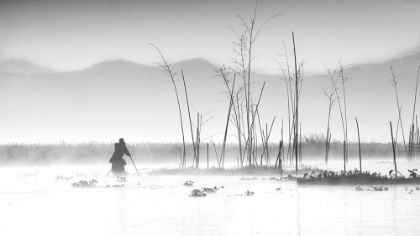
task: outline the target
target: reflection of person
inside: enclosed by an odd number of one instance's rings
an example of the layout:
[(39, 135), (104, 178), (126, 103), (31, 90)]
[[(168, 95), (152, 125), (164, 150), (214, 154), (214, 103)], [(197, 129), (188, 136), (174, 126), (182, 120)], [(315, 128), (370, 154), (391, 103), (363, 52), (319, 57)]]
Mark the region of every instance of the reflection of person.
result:
[(131, 155), (128, 150), (126, 146), (123, 138), (119, 138), (119, 143), (115, 143), (115, 150), (109, 162), (112, 163), (112, 172), (116, 173), (125, 171), (124, 167), (126, 164), (125, 160), (122, 157), (125, 155), (123, 154), (130, 156), (131, 158)]

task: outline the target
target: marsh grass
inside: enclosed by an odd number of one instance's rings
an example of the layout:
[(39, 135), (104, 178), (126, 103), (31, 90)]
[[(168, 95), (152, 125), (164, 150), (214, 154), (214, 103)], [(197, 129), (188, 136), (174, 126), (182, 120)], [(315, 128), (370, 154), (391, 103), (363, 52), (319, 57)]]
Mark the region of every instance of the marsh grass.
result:
[(397, 177), (393, 177), (386, 175), (382, 175), (379, 173), (366, 171), (364, 172), (360, 172), (356, 170), (344, 172), (346, 171), (337, 172), (327, 171), (322, 171), (318, 174), (314, 175), (303, 175), (305, 176), (297, 179), (297, 183), (301, 185), (384, 185), (415, 184), (420, 184), (420, 178), (408, 178), (401, 176)]
[[(12, 143), (0, 145), (0, 166), (11, 165), (24, 165), (28, 166), (33, 165), (70, 164), (76, 165), (93, 164), (107, 164), (114, 150), (114, 143), (107, 143), (92, 142), (88, 143), (61, 143), (39, 144), (22, 144)], [(138, 164), (140, 169), (142, 165), (155, 164), (160, 165), (179, 164), (179, 148), (183, 143), (128, 143), (127, 146), (136, 164)], [(317, 161), (322, 162), (325, 157), (325, 139), (324, 135), (311, 134), (302, 138), (302, 151), (303, 155), (307, 161)], [(361, 147), (364, 160), (380, 158), (379, 161), (392, 161), (392, 146), (388, 143), (361, 142)], [(332, 141), (329, 149), (330, 153), (330, 160), (341, 160), (343, 143), (336, 141)], [(226, 161), (237, 163), (238, 151), (238, 144), (227, 143), (226, 146)], [(358, 143), (349, 142), (349, 155), (350, 159), (358, 158)], [(267, 147), (270, 156), (278, 156), (279, 147), (277, 143), (268, 143)], [(217, 165), (216, 155), (213, 149), (209, 151), (209, 169)], [(405, 158), (405, 150), (403, 144), (397, 143), (396, 148), (397, 158)], [(186, 154), (189, 163), (192, 163), (194, 151), (191, 145), (187, 145)], [(222, 144), (214, 144), (219, 151), (222, 148)], [(258, 148), (260, 156), (263, 150), (262, 145)], [(203, 163), (200, 168), (207, 166), (207, 163)], [(205, 143), (202, 143), (204, 149)]]

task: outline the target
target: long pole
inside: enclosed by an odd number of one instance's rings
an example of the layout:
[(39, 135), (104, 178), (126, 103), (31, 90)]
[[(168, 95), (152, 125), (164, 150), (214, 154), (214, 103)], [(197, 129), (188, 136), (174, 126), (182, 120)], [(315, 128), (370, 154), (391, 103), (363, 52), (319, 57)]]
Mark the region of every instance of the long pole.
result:
[(129, 156), (138, 174), (140, 177), (139, 171), (138, 171), (134, 162), (131, 156)]

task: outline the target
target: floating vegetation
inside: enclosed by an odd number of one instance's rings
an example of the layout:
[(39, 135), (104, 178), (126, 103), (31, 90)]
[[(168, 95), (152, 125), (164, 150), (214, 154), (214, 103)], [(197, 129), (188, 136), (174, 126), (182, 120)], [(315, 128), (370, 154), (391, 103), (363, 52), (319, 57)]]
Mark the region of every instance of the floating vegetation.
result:
[(254, 195), (254, 192), (252, 192), (248, 190), (245, 192), (245, 196), (250, 196)]
[(361, 188), (363, 187), (357, 186), (356, 189), (358, 191), (388, 191), (389, 189), (388, 187), (378, 186), (370, 186), (370, 188), (366, 189)]
[(89, 181), (81, 180), (78, 182), (72, 183), (73, 188), (74, 187), (81, 188), (92, 187), (96, 187), (96, 185), (98, 182), (97, 180), (93, 179)]
[(157, 189), (164, 188), (162, 186), (158, 185), (151, 185), (151, 189)]
[(203, 197), (207, 196), (207, 193), (204, 191), (198, 189), (194, 189), (189, 196), (192, 197)]
[[(414, 194), (415, 191), (419, 191), (420, 189), (420, 187), (416, 187), (415, 189), (411, 189), (408, 193), (410, 194)], [(405, 190), (408, 191), (408, 187), (405, 187)]]
[(244, 178), (244, 177), (240, 179), (241, 181), (248, 180), (258, 180), (258, 178), (257, 177), (249, 178)]
[(117, 181), (120, 182), (126, 182), (126, 180), (127, 182), (126, 177), (121, 177), (117, 176)]
[(416, 174), (417, 169), (409, 170), (408, 168), (408, 172), (410, 172), (410, 177), (413, 178), (417, 178), (417, 172)]
[(194, 182), (190, 180), (188, 180), (182, 185), (187, 186), (193, 186), (193, 184)]
[(119, 185), (117, 184), (115, 185), (106, 185), (105, 188), (109, 188), (113, 187), (114, 188), (118, 188), (125, 187), (125, 185), (123, 184)]
[(243, 194), (237, 194), (233, 196), (253, 196), (254, 194), (254, 192), (248, 190)]
[(57, 176), (56, 179), (57, 180), (69, 180), (74, 178), (72, 176), (66, 177), (59, 175), (61, 176)]
[[(233, 196), (253, 196), (254, 194), (254, 192), (248, 190), (243, 194), (237, 194), (231, 196)], [(230, 196), (232, 195), (227, 195)]]
[(206, 193), (214, 193), (218, 191), (220, 189), (224, 189), (224, 188), (223, 186), (219, 187), (216, 186), (212, 188), (201, 188), (202, 191)]
[(402, 176), (396, 177), (392, 175), (382, 175), (376, 172), (370, 173), (369, 171), (361, 172), (356, 169), (353, 171), (342, 172), (322, 171), (316, 175), (314, 173), (310, 175), (306, 174), (302, 177), (297, 179), (298, 184), (305, 185), (365, 185), (388, 184), (394, 185), (395, 184), (419, 184), (420, 180), (415, 173), (414, 169), (409, 178)]
[(32, 173), (21, 173), (16, 176), (18, 177), (34, 177), (38, 176), (39, 172), (36, 171)]
[(283, 177), (282, 180), (290, 181), (294, 181), (298, 179), (297, 178), (289, 174), (287, 177)]

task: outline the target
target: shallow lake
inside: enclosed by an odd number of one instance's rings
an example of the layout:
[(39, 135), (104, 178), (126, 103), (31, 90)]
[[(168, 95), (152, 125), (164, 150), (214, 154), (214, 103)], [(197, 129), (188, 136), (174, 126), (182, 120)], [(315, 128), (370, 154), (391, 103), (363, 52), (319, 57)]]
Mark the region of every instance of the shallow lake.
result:
[[(146, 174), (144, 168), (140, 176), (133, 174), (126, 176), (127, 182), (119, 182), (116, 176), (107, 173), (109, 166), (82, 167), (0, 168), (0, 235), (188, 235), (420, 235), (420, 190), (415, 190), (416, 186), (389, 186), (389, 191), (376, 192), (372, 191), (356, 191), (354, 186), (298, 186), (293, 182), (280, 182), (269, 180), (269, 176), (257, 176), (258, 180), (240, 180), (242, 176), (153, 176)], [(193, 188), (223, 186), (225, 188), (204, 197), (188, 197)], [(98, 188), (73, 188), (71, 183), (91, 179), (98, 180)], [(182, 185), (187, 180), (194, 181), (194, 186), (190, 187)], [(246, 190), (255, 192), (254, 196), (242, 196)], [(57, 176), (74, 177), (68, 180), (56, 179)], [(125, 184), (119, 188), (104, 186)], [(414, 193), (408, 194), (412, 188)]]

